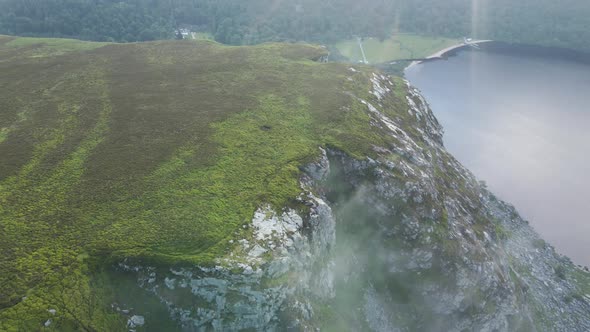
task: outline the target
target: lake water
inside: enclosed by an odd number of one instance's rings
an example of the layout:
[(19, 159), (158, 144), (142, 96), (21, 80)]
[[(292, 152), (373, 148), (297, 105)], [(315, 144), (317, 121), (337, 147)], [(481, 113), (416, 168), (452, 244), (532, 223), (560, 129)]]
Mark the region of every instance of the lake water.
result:
[(407, 79), (422, 91), (433, 111), (445, 129), (444, 143), (448, 150), (480, 179), (486, 181), (489, 189), (502, 199), (513, 204), (538, 232), (560, 252), (570, 257), (576, 264), (590, 265), (590, 56), (548, 49), (491, 44), (483, 50), (470, 49), (458, 51), (447, 60), (429, 62), (409, 68), (406, 72)]

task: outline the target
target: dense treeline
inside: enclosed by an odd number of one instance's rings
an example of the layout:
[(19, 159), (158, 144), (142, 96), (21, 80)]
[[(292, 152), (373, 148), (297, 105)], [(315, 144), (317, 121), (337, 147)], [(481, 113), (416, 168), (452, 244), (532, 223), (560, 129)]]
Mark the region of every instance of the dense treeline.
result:
[(574, 48), (577, 49), (590, 50), (590, 2), (581, 0), (565, 0), (561, 1), (547, 0), (464, 0), (407, 0), (408, 2), (402, 9), (400, 26), (402, 30), (435, 35), (442, 35), (455, 37), (468, 36), (512, 42)]
[(364, 1), (342, 0), (304, 0), (286, 1), (264, 0), (83, 0), (0, 0), (0, 33), (23, 35), (70, 37), (101, 41), (140, 41), (174, 37), (175, 27), (190, 26), (195, 30), (211, 33), (220, 42), (230, 44), (253, 44), (268, 41), (307, 41), (328, 43), (358, 35), (384, 38), (397, 31), (454, 37), (470, 36), (508, 41), (590, 49), (590, 2), (579, 0), (518, 0), (444, 0), (374, 0)]
[(319, 4), (311, 0), (278, 3), (272, 0), (129, 0), (125, 1), (109, 0), (0, 0), (0, 33), (22, 35), (69, 37), (100, 41), (140, 41), (174, 37), (174, 28), (188, 25), (197, 30), (212, 33), (218, 41), (229, 44), (253, 44), (266, 41), (287, 40), (331, 41), (356, 34), (383, 36), (390, 31), (389, 13), (394, 12), (394, 6), (386, 1), (375, 1), (368, 4), (337, 0), (332, 0)]
[(105, 0), (0, 0), (0, 29), (1, 33), (31, 36), (72, 37), (99, 41), (128, 41), (151, 40), (170, 37), (172, 29), (170, 14), (165, 16), (166, 6), (158, 6), (159, 1), (153, 1), (135, 0), (122, 2)]

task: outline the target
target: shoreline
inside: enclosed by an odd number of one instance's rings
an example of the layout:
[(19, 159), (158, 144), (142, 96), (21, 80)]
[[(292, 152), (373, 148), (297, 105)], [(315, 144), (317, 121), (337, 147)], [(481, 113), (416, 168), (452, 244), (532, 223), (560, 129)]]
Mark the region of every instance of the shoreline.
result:
[[(474, 51), (467, 48), (451, 54), (447, 54), (449, 62), (426, 63), (421, 67), (419, 66), (404, 73), (407, 80), (419, 87), (425, 94), (429, 91), (437, 91), (431, 89), (439, 89), (436, 85), (444, 84), (444, 82), (451, 82), (458, 87), (472, 87), (471, 83), (459, 83), (459, 81), (464, 82), (469, 75), (464, 75), (465, 72), (460, 69), (470, 67), (472, 57), (493, 57), (497, 56), (501, 57), (507, 61), (551, 61), (550, 64), (543, 62), (544, 66), (548, 68), (565, 62), (576, 61), (573, 65), (577, 62), (576, 57), (582, 55), (577, 51), (571, 50), (530, 45), (512, 44), (504, 42), (495, 42), (497, 43), (482, 44), (482, 51)], [(548, 223), (543, 218), (542, 213), (535, 214), (535, 207), (522, 202), (520, 197), (516, 198), (508, 196), (504, 199), (511, 202), (523, 212), (526, 207), (534, 214), (527, 216), (534, 228), (543, 233), (543, 238), (554, 245), (559, 252), (570, 257), (576, 265), (590, 266), (590, 261), (582, 255), (578, 253), (584, 250), (577, 250), (574, 244), (570, 245), (575, 249), (570, 249), (569, 243), (557, 236), (554, 238), (547, 235), (551, 235), (551, 228), (543, 225)], [(466, 98), (462, 96), (471, 94), (458, 93), (454, 94), (438, 96), (434, 95), (433, 99), (427, 98), (428, 102), (437, 103), (437, 99), (445, 104), (438, 105), (445, 105), (450, 114), (457, 114), (452, 112), (462, 112), (456, 109), (465, 107), (463, 106), (457, 106), (459, 102), (454, 102), (450, 104), (446, 104), (447, 100), (450, 101), (456, 98)], [(485, 70), (490, 68), (492, 61), (487, 58), (488, 61), (476, 62), (476, 66), (478, 71), (478, 75), (489, 82), (490, 72)], [(489, 184), (493, 183), (492, 176), (481, 174), (482, 178), (485, 177)], [(499, 194), (503, 190), (509, 191), (498, 187), (493, 191)], [(436, 67), (435, 74), (431, 71), (427, 70), (431, 66)], [(590, 65), (590, 58), (585, 62), (580, 62), (586, 66)], [(567, 226), (575, 229), (575, 222)], [(463, 92), (467, 91), (466, 88), (456, 88)], [(417, 84), (419, 81), (428, 82), (423, 85)], [(579, 240), (573, 243), (579, 243), (583, 244), (585, 242)], [(460, 145), (461, 135), (454, 137), (460, 137), (457, 141)], [(457, 159), (461, 158), (459, 153), (456, 153)], [(577, 70), (583, 70), (583, 68), (576, 66)], [(461, 73), (457, 75), (454, 74), (457, 70)], [(482, 129), (473, 129), (479, 131), (486, 131)], [(449, 147), (449, 142), (447, 137), (447, 147)], [(572, 236), (570, 242), (576, 239)], [(571, 79), (565, 80), (563, 82), (572, 81)], [(521, 67), (525, 66), (520, 63), (518, 63)], [(554, 109), (560, 109), (557, 105)], [(442, 118), (438, 112), (434, 112), (438, 115)], [(475, 69), (465, 70), (468, 72)], [(542, 104), (551, 105), (548, 103), (540, 103)], [(531, 68), (537, 68), (532, 65)], [(432, 75), (427, 74), (429, 71)], [(551, 129), (555, 130), (556, 126)], [(567, 130), (569, 133), (572, 129)], [(571, 87), (566, 90), (572, 89)]]
[(428, 61), (434, 60), (443, 59), (446, 54), (453, 51), (467, 46), (480, 44), (494, 42), (493, 40), (475, 40), (468, 43), (462, 42), (464, 43), (453, 45), (438, 51), (423, 59), (413, 61), (403, 70), (406, 70), (418, 64)]

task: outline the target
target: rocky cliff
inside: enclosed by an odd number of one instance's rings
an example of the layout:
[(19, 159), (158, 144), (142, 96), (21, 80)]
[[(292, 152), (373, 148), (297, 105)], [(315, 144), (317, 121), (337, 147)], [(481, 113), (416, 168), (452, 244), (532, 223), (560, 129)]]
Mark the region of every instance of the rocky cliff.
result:
[[(181, 322), (182, 330), (285, 330), (343, 329), (385, 331), (587, 331), (590, 327), (590, 299), (584, 292), (588, 276), (542, 240), (512, 206), (499, 200), (467, 170), (446, 152), (442, 144), (442, 129), (419, 93), (407, 83), (408, 111), (420, 126), (414, 128), (419, 135), (408, 134), (395, 119), (387, 117), (379, 109), (394, 87), (389, 78), (375, 73), (372, 79), (374, 100), (361, 100), (375, 127), (386, 128), (398, 143), (386, 146), (374, 146), (377, 157), (353, 158), (340, 150), (320, 148), (319, 160), (302, 167), (301, 194), (297, 199), (310, 209), (296, 212), (288, 207), (278, 212), (267, 206), (259, 207), (249, 225), (249, 237), (237, 240), (237, 249), (213, 268), (172, 269), (156, 272), (155, 268), (119, 264), (122, 269), (136, 273), (139, 285), (158, 296), (168, 307), (173, 318)], [(179, 304), (181, 297), (190, 297), (189, 305)]]
[(509, 204), (500, 201), (446, 151), (442, 143), (443, 131), (419, 92), (401, 78), (386, 76), (369, 67), (317, 62), (327, 51), (316, 46), (267, 44), (253, 47), (226, 47), (210, 42), (164, 42), (121, 45), (0, 37), (1, 96), (0, 101), (0, 245), (0, 330), (167, 330), (195, 331), (208, 330), (537, 331), (586, 331), (590, 329), (590, 276), (546, 244)]

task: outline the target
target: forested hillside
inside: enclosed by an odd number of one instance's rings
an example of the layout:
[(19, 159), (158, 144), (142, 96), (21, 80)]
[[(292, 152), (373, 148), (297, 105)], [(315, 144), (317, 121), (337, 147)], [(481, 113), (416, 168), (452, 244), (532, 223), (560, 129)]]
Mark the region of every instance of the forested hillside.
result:
[(590, 31), (583, 28), (590, 23), (590, 2), (571, 0), (557, 2), (549, 0), (491, 1), (452, 0), (445, 1), (433, 0), (368, 1), (336, 0), (319, 1), (305, 0), (290, 1), (254, 0), (245, 1), (229, 0), (129, 0), (125, 1), (105, 0), (0, 0), (0, 33), (33, 36), (65, 36), (90, 40), (128, 42), (172, 38), (174, 29), (180, 26), (190, 26), (195, 30), (212, 33), (217, 41), (228, 44), (254, 44), (267, 41), (305, 41), (331, 43), (357, 35), (385, 38), (398, 31), (452, 37), (470, 36), (508, 41), (590, 50)]

